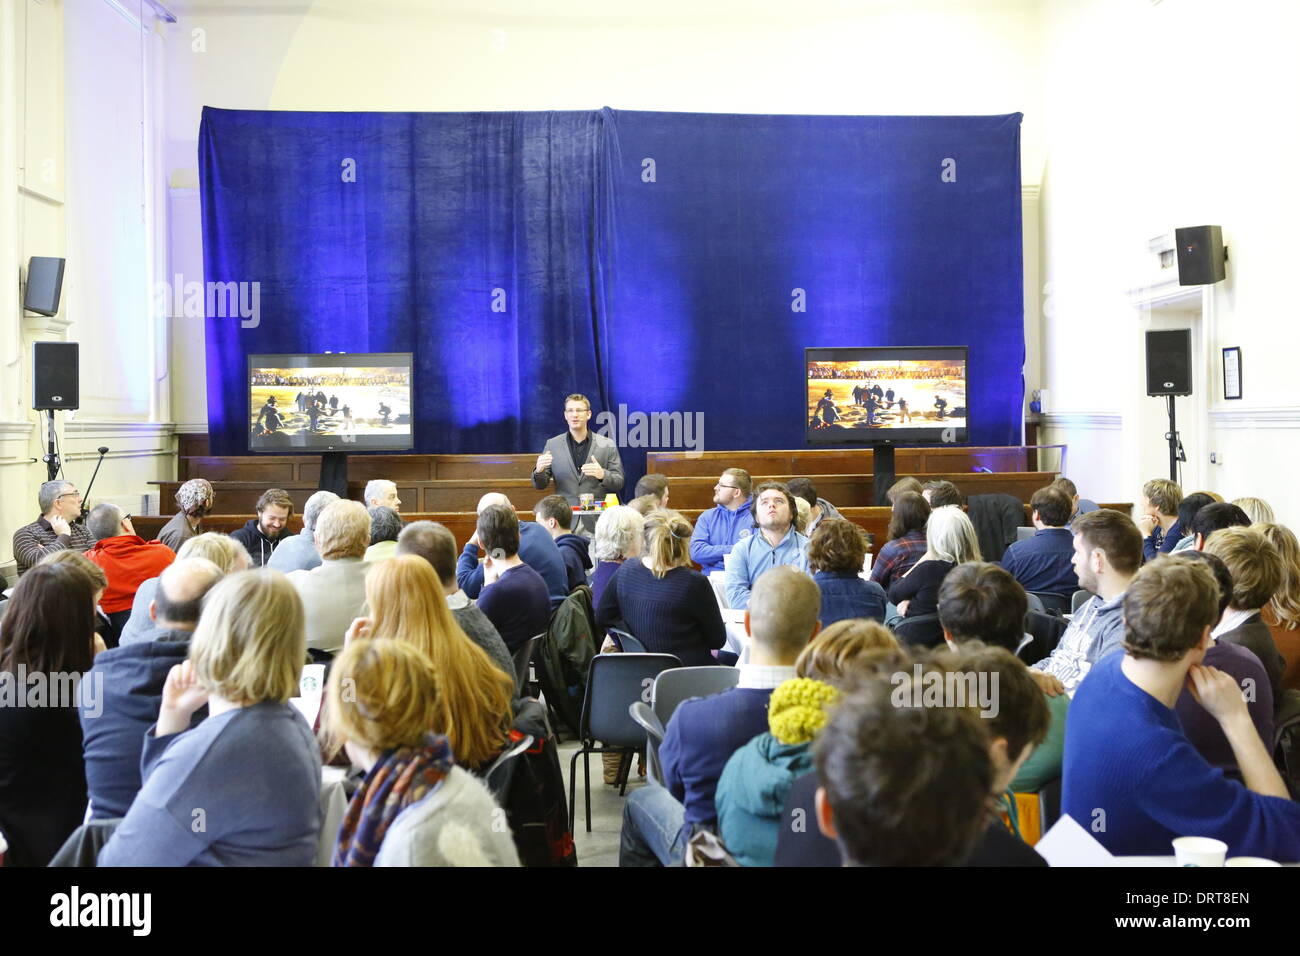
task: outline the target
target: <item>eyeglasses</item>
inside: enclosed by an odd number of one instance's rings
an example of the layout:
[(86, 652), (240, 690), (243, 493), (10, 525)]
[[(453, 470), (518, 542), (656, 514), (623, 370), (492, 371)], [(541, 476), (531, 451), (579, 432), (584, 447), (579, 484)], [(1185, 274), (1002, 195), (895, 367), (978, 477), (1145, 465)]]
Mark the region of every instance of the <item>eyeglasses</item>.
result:
[(713, 487), (716, 489), (720, 489), (739, 490), (739, 486), (735, 486), (718, 483)]
[(71, 497), (79, 499), (83, 496), (78, 492), (71, 492), (67, 493), (64, 493), (58, 496), (56, 500), (61, 499), (67, 497)]

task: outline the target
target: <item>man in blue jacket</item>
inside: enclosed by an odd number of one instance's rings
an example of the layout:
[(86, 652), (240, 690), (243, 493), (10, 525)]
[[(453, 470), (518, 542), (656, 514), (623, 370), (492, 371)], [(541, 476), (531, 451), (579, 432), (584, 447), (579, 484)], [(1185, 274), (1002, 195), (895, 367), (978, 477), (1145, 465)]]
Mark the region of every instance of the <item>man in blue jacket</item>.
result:
[[(549, 533), (536, 522), (519, 521), (520, 540), (518, 554), (521, 560), (539, 574), (546, 583), (552, 610), (558, 606), (569, 593), (567, 568), (557, 546)], [(484, 585), (484, 570), (480, 560), (481, 550), (476, 532), (467, 542), (457, 564), (457, 583), (470, 599), (477, 599)], [(488, 493), (479, 500), (476, 511), (480, 516), (489, 505), (499, 504), (514, 508), (506, 495), (499, 493)]]
[(764, 482), (755, 490), (754, 511), (758, 530), (736, 545), (726, 579), (727, 600), (730, 608), (743, 609), (747, 607), (754, 584), (761, 575), (779, 566), (790, 565), (803, 572), (808, 573), (807, 551), (808, 539), (794, 528), (796, 509), (793, 497), (785, 485), (779, 482)]
[(819, 631), (820, 592), (810, 576), (782, 567), (763, 577), (757, 584), (744, 622), (751, 639), (749, 663), (740, 667), (738, 685), (724, 692), (683, 702), (671, 716), (658, 755), (665, 783), (662, 787), (652, 783), (631, 793), (624, 807), (619, 866), (680, 865), (690, 837), (696, 828), (716, 828), (715, 791), (723, 770), (732, 755), (755, 736), (768, 730), (768, 705), (773, 688), (796, 675), (793, 666), (800, 652)]
[[(190, 640), (199, 620), (202, 598), (223, 577), (220, 568), (208, 559), (192, 557), (174, 562), (160, 575), (154, 600), (150, 603), (151, 627), (138, 641), (99, 653), (87, 677), (96, 691), (94, 702), (84, 699), (80, 709), (87, 783), (94, 819), (123, 818), (141, 786), (141, 761), (146, 731), (157, 721), (164, 684), (172, 666), (187, 659)], [(205, 707), (196, 713), (194, 724), (207, 714)]]
[(1048, 593), (1069, 599), (1079, 587), (1079, 580), (1073, 565), (1074, 551), (1072, 531), (1067, 527), (1073, 503), (1063, 489), (1052, 485), (1036, 490), (1031, 499), (1032, 520), (1036, 530), (1034, 536), (1011, 544), (1007, 549), (1000, 563), (1020, 584), (1026, 591)]
[(725, 557), (737, 542), (752, 534), (751, 500), (750, 496), (751, 480), (747, 472), (738, 468), (731, 468), (724, 471), (714, 489), (715, 507), (702, 513), (696, 521), (690, 544), (690, 555), (706, 575), (715, 570), (723, 570)]

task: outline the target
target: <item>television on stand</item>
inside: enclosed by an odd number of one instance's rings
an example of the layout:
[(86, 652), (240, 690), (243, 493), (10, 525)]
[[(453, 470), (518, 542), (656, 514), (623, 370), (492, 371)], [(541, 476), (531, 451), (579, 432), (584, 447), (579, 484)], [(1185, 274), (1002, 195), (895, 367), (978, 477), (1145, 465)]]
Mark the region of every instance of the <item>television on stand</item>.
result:
[(256, 453), (341, 453), (383, 451), (411, 451), (414, 446), (414, 397), (411, 353), (249, 354), (248, 358), (248, 451)]
[(895, 347), (805, 348), (806, 394), (804, 412), (806, 443), (813, 446), (872, 445), (876, 505), (885, 505), (884, 493), (894, 480), (893, 449), (899, 445), (963, 444), (968, 441), (970, 412), (967, 401), (968, 348), (964, 346), (907, 346)]

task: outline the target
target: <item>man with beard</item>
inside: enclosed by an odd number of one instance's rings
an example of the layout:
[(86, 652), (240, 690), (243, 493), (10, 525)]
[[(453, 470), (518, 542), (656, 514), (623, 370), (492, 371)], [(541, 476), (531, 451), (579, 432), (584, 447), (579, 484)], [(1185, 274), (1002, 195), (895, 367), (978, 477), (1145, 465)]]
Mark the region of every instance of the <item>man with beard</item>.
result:
[(809, 539), (794, 528), (796, 509), (793, 497), (783, 482), (765, 482), (755, 489), (753, 512), (758, 531), (733, 547), (731, 568), (727, 571), (726, 586), (728, 605), (733, 609), (746, 609), (754, 582), (764, 573), (778, 566), (789, 565), (808, 573), (807, 550)]

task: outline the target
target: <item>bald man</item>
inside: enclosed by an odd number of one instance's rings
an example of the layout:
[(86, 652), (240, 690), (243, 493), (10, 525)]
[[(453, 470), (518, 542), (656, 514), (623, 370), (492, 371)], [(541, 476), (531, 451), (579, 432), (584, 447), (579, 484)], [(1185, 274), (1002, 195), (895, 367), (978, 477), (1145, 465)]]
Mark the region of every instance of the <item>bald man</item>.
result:
[[(85, 681), (90, 681), (91, 692), (84, 695), (80, 709), (86, 777), (94, 819), (123, 818), (141, 785), (140, 766), (145, 734), (157, 719), (164, 685), (171, 667), (186, 660), (191, 637), (199, 621), (203, 596), (223, 577), (219, 567), (205, 558), (190, 557), (173, 562), (159, 577), (157, 591), (148, 608), (153, 624), (147, 639), (99, 653)], [(206, 705), (195, 714), (191, 727), (208, 715)]]
[(773, 688), (795, 676), (794, 664), (800, 652), (820, 629), (821, 592), (812, 578), (791, 566), (778, 566), (756, 579), (744, 619), (750, 639), (749, 663), (742, 665), (736, 687), (710, 697), (690, 699), (677, 707), (670, 720), (658, 754), (666, 785), (642, 787), (630, 794), (624, 806), (619, 866), (680, 865), (687, 843), (696, 827), (716, 827), (715, 791), (722, 771), (735, 751), (768, 728), (768, 704)]
[[(567, 569), (557, 546), (547, 530), (534, 522), (521, 520), (519, 524), (520, 540), (518, 557), (540, 575), (546, 584), (552, 610), (560, 604), (569, 593)], [(456, 576), (458, 585), (470, 599), (478, 599), (484, 583), (483, 555), (476, 532), (467, 542), (457, 564)], [(479, 500), (476, 511), (480, 515), (489, 505), (502, 505), (514, 509), (508, 497), (500, 493), (487, 493)]]

